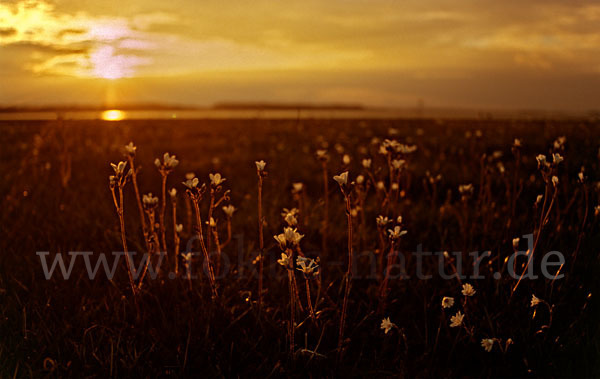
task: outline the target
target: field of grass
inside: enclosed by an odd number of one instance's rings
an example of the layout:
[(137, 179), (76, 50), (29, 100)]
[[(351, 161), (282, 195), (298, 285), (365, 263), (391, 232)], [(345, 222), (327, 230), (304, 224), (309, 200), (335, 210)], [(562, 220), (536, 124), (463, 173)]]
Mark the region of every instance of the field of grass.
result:
[[(372, 376), (444, 377), (467, 376), (600, 376), (599, 294), (600, 276), (598, 207), (600, 196), (600, 122), (592, 120), (547, 121), (389, 120), (158, 120), (154, 121), (2, 122), (0, 126), (2, 237), (0, 241), (0, 377), (249, 376), (271, 377)], [(100, 274), (91, 281), (79, 256), (67, 281), (57, 272), (47, 281), (37, 252), (50, 252), (48, 259), (73, 251), (93, 251), (92, 263), (100, 254), (123, 250), (119, 217), (109, 188), (110, 162), (126, 161), (124, 146), (131, 141), (137, 146), (135, 158), (139, 191), (158, 195), (157, 215), (162, 207), (161, 175), (153, 162), (167, 151), (180, 161), (167, 178), (167, 189), (177, 188), (177, 223), (183, 224), (179, 246), (181, 253), (197, 231), (194, 214), (183, 183), (190, 171), (210, 187), (209, 173), (220, 173), (225, 179), (220, 194), (231, 189), (230, 197), (213, 211), (223, 249), (220, 264), (213, 254), (217, 297), (212, 296), (209, 278), (201, 271), (204, 260), (198, 240), (190, 245), (199, 253), (189, 262), (198, 278), (187, 280), (181, 255), (179, 275), (172, 279), (175, 255), (171, 200), (166, 194), (165, 234), (168, 260), (154, 281), (147, 275), (140, 290), (132, 294), (124, 259), (120, 261), (113, 281)], [(420, 244), (424, 252), (462, 252), (464, 275), (473, 273), (472, 251), (491, 251), (480, 263), (481, 279), (442, 279), (438, 274), (438, 256), (423, 257), (422, 270), (434, 276), (427, 280), (417, 278), (418, 260), (412, 254)], [(318, 276), (278, 264), (283, 249), (273, 237), (284, 232), (283, 208), (299, 208), (297, 231), (304, 236), (296, 246), (288, 242), (284, 250), (319, 260)], [(145, 241), (132, 181), (124, 186), (124, 225), (128, 249), (142, 254), (161, 240)], [(506, 260), (515, 250), (525, 250), (527, 233), (537, 241), (530, 265), (541, 278), (519, 282), (509, 276)], [(258, 176), (255, 161), (266, 161), (261, 212), (264, 218), (263, 293), (259, 296)], [(539, 272), (543, 255), (556, 250), (566, 256), (559, 280), (544, 279)], [(385, 277), (390, 250), (404, 257), (407, 278)], [(347, 218), (345, 198), (333, 176), (349, 170), (347, 191), (351, 212)], [(378, 152), (386, 138), (417, 148), (411, 153), (388, 143), (388, 154)], [(353, 255), (352, 275), (348, 277), (348, 218), (351, 222)], [(441, 261), (446, 273), (455, 271), (457, 256), (450, 254)], [(207, 191), (199, 204), (203, 223), (207, 220), (210, 199)], [(221, 206), (234, 205), (229, 244), (226, 217)], [(405, 236), (390, 237), (400, 215)], [(546, 155), (549, 167), (539, 170), (538, 154)], [(476, 292), (471, 297), (460, 293), (468, 282)], [(375, 218), (386, 215), (391, 222), (379, 228)], [(458, 311), (465, 316), (459, 326), (450, 325)], [(443, 297), (453, 297), (453, 306), (442, 308)], [(523, 257), (515, 263), (520, 274), (528, 257)], [(385, 317), (392, 323), (390, 331), (380, 328)], [(202, 224), (207, 244), (213, 230)], [(317, 150), (325, 150), (329, 160), (318, 159)], [(559, 154), (565, 161), (553, 163), (552, 153)], [(303, 191), (295, 193), (293, 183), (303, 183)], [(369, 169), (362, 165), (367, 157), (372, 160)], [(396, 170), (391, 160), (404, 160)], [(543, 302), (532, 305), (532, 295)]]

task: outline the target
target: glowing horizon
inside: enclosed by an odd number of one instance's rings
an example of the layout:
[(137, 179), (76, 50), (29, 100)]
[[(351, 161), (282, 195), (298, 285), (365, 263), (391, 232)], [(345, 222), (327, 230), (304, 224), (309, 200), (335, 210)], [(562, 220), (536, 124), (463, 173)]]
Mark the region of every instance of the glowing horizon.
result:
[(80, 2), (72, 0), (10, 0), (0, 4), (0, 76), (6, 84), (0, 94), (0, 103), (21, 104), (41, 104), (49, 97), (63, 103), (83, 101), (93, 103), (106, 96), (104, 87), (111, 83), (116, 101), (206, 104), (224, 100), (301, 102), (307, 99), (317, 102), (355, 102), (371, 105), (412, 106), (421, 101), (436, 106), (591, 108), (600, 106), (600, 4), (578, 1), (568, 5), (556, 0), (523, 3), (467, 0), (458, 4), (449, 0), (392, 2), (388, 1), (336, 0), (329, 2), (291, 0), (283, 4), (260, 0), (251, 7), (237, 0), (197, 3), (190, 0), (176, 0), (166, 3), (156, 0), (133, 0), (125, 5), (115, 0)]

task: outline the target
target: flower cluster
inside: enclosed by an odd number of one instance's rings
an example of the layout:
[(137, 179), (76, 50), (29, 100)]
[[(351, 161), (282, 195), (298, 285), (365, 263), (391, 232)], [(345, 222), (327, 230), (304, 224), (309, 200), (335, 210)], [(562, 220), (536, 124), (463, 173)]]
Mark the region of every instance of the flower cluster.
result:
[(170, 155), (167, 151), (163, 156), (163, 161), (161, 162), (159, 158), (156, 158), (154, 162), (155, 166), (162, 172), (169, 172), (176, 167), (179, 163), (179, 161), (177, 160), (175, 155)]

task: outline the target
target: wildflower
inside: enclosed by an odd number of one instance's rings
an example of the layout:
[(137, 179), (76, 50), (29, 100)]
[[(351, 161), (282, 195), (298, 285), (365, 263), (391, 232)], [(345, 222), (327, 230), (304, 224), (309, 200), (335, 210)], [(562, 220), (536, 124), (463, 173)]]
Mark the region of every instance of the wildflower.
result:
[(156, 158), (154, 163), (160, 170), (160, 168), (167, 169), (171, 169), (177, 166), (179, 162), (176, 158), (175, 154), (171, 156), (167, 151), (163, 156), (163, 163), (161, 163), (160, 159)]
[(451, 317), (451, 320), (450, 327), (457, 327), (461, 325), (462, 325), (464, 317), (464, 316), (459, 310), (455, 315)]
[(134, 142), (131, 142), (127, 145), (125, 145), (125, 151), (130, 155), (135, 155), (137, 147), (132, 143)]
[(288, 255), (284, 253), (281, 253), (281, 258), (277, 260), (277, 263), (285, 267), (287, 267), (289, 264), (290, 260)]
[(383, 227), (389, 223), (390, 221), (388, 217), (385, 217), (381, 215), (380, 215), (376, 218), (376, 222), (379, 227)]
[(385, 185), (383, 181), (378, 181), (376, 185), (378, 190), (383, 190), (385, 189)]
[(391, 164), (394, 169), (399, 170), (405, 165), (405, 160), (398, 160), (394, 159), (396, 160), (392, 160)]
[(281, 215), (284, 219), (288, 214), (292, 214), (290, 215), (295, 216), (299, 213), (299, 210), (296, 208), (289, 209), (287, 208), (283, 208), (283, 212), (282, 210)]
[(296, 218), (293, 214), (289, 213), (284, 217), (284, 221), (290, 226), (294, 226), (297, 225), (298, 222)]
[(558, 137), (557, 140), (554, 141), (554, 148), (557, 149), (562, 149), (566, 141), (566, 137), (564, 136), (560, 136), (562, 137)]
[(170, 194), (171, 198), (175, 198), (177, 193), (177, 190), (175, 188), (171, 188), (169, 191), (169, 196)]
[(389, 317), (387, 317), (382, 320), (380, 328), (385, 331), (383, 332), (386, 334), (395, 326), (391, 321)]
[(448, 297), (444, 296), (442, 300), (442, 307), (445, 308), (449, 308), (453, 306), (454, 304), (454, 298), (452, 297)]
[(467, 283), (466, 283), (462, 285), (462, 289), (461, 293), (465, 296), (473, 296), (476, 292), (471, 284)]
[(224, 206), (222, 208), (223, 212), (225, 213), (227, 217), (232, 217), (233, 213), (237, 210), (236, 209), (233, 205), (229, 204), (230, 205)]
[(538, 163), (538, 167), (545, 166), (547, 164), (546, 160), (546, 156), (542, 154), (539, 154), (536, 158), (536, 159)]
[(205, 222), (211, 227), (216, 227), (216, 222), (212, 216), (209, 221)]
[(560, 154), (556, 153), (554, 153), (553, 156), (553, 163), (556, 165), (560, 163), (564, 160), (562, 156)]
[(358, 175), (356, 178), (356, 183), (358, 184), (362, 184), (364, 181), (364, 176), (362, 175)]
[(391, 185), (391, 189), (395, 191), (396, 191), (400, 188), (399, 187), (398, 183), (394, 183)]
[(521, 140), (517, 138), (515, 138), (513, 144), (513, 145), (515, 148), (519, 148), (523, 145), (521, 145)]
[(182, 232), (183, 228), (183, 225), (181, 224), (177, 224), (175, 230), (178, 234)]
[(516, 249), (517, 249), (520, 241), (520, 238), (517, 237), (512, 240), (513, 248)]
[(256, 167), (259, 172), (265, 171), (264, 170), (266, 166), (266, 162), (263, 160), (259, 160), (261, 161), (255, 161)]
[(398, 224), (402, 224), (403, 219), (401, 215), (397, 217), (396, 221)]
[(150, 207), (152, 207), (158, 204), (158, 197), (154, 197), (152, 193), (148, 193), (143, 195), (143, 199), (142, 199), (145, 206)]
[(348, 171), (345, 171), (339, 175), (335, 175), (333, 178), (340, 186), (344, 186), (347, 185), (348, 179)]
[(222, 177), (220, 173), (211, 174), (213, 173), (209, 174), (209, 178), (213, 186), (216, 187), (222, 184), (226, 179)]
[(281, 249), (285, 249), (286, 245), (286, 239), (284, 234), (282, 233), (283, 234), (275, 235), (274, 238), (278, 243), (279, 244)]
[(372, 161), (371, 159), (366, 158), (362, 160), (362, 164), (363, 168), (368, 169), (371, 167)]
[(317, 158), (322, 161), (327, 161), (328, 159), (328, 157), (327, 150), (321, 149), (319, 150), (317, 150), (316, 153)]
[(461, 185), (459, 187), (459, 193), (463, 196), (470, 195), (472, 194), (474, 189), (472, 184), (470, 182), (469, 184)]
[(293, 193), (297, 193), (301, 192), (304, 188), (304, 187), (303, 183), (299, 182), (297, 183), (293, 183), (292, 186), (292, 191)]
[(297, 269), (307, 275), (316, 274), (317, 272), (318, 266), (315, 260), (308, 258), (299, 256), (297, 259), (296, 263), (299, 267)]
[(397, 239), (406, 234), (407, 234), (407, 231), (405, 230), (401, 230), (401, 227), (399, 226), (395, 226), (393, 230), (392, 229), (388, 229), (388, 232), (391, 239)]
[(343, 164), (346, 165), (350, 164), (351, 159), (349, 155), (347, 154), (345, 154), (342, 159)]
[[(196, 177), (191, 178), (193, 179), (188, 179), (184, 182), (183, 183), (188, 189), (192, 189), (196, 188), (199, 182), (199, 179)], [(186, 177), (187, 179), (187, 174)]]
[(543, 195), (541, 194), (537, 196), (536, 199), (535, 206), (536, 204), (536, 206), (540, 204), (543, 198)]
[(531, 300), (530, 305), (531, 307), (535, 307), (536, 306), (542, 302), (542, 300), (538, 298), (534, 295), (533, 294)]
[(109, 178), (109, 183), (111, 187), (114, 187), (116, 184), (116, 176), (112, 175), (110, 175)]
[(555, 187), (558, 185), (559, 181), (558, 177), (556, 176), (552, 176), (552, 182)]
[(297, 232), (297, 229), (289, 227), (284, 228), (284, 233), (285, 239), (286, 241), (295, 245), (297, 245), (304, 236), (304, 235), (301, 234)]
[(111, 167), (112, 167), (117, 177), (118, 176), (122, 176), (126, 167), (127, 162), (123, 161), (121, 161), (117, 164), (111, 163)]
[(491, 352), (492, 349), (495, 341), (494, 339), (489, 339), (482, 339), (481, 341), (481, 345), (487, 352)]
[(195, 174), (193, 172), (189, 172), (185, 174), (185, 176), (186, 180), (190, 180), (194, 178), (195, 178)]

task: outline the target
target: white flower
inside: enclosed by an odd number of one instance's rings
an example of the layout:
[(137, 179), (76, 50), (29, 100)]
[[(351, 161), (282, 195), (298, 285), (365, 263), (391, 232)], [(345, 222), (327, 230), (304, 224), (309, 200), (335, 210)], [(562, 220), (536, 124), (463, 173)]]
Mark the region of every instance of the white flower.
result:
[(296, 263), (299, 267), (297, 269), (307, 275), (314, 274), (318, 273), (317, 272), (318, 266), (315, 260), (308, 258), (299, 256), (297, 259)]
[(540, 204), (543, 198), (543, 196), (544, 195), (540, 194), (536, 197), (536, 201), (535, 204), (538, 205)]
[(291, 214), (287, 214), (284, 219), (284, 220), (289, 226), (293, 226), (297, 225), (298, 222), (295, 216)]
[(209, 174), (209, 178), (213, 186), (216, 187), (223, 183), (226, 179), (221, 177), (221, 174), (219, 173), (211, 174), (213, 173)]
[(448, 297), (444, 296), (442, 300), (442, 307), (445, 308), (449, 308), (453, 306), (454, 304), (454, 298), (452, 297)]
[(459, 310), (455, 315), (451, 317), (451, 320), (450, 327), (457, 327), (461, 325), (462, 325), (464, 317), (464, 316)]
[(173, 168), (177, 166), (179, 162), (176, 158), (176, 156), (174, 155), (170, 156), (168, 152), (163, 155), (163, 160), (165, 167), (169, 168)]
[(403, 219), (402, 216), (398, 216), (396, 220), (396, 221), (398, 224), (402, 224)]
[(395, 326), (391, 321), (389, 317), (387, 317), (382, 320), (380, 328), (385, 331), (383, 332), (386, 334)]
[(562, 156), (558, 153), (554, 153), (553, 156), (553, 163), (556, 165), (560, 163), (564, 160)]
[(539, 154), (536, 158), (536, 159), (538, 163), (538, 167), (540, 167), (546, 165), (546, 156), (542, 154)]
[(187, 179), (183, 184), (190, 189), (196, 188), (199, 182), (199, 179), (195, 177), (191, 179)]
[(287, 267), (288, 266), (290, 261), (288, 255), (284, 253), (281, 253), (281, 258), (277, 260), (277, 263), (285, 267)]
[(538, 298), (534, 295), (533, 294), (531, 300), (530, 305), (531, 307), (535, 307), (536, 306), (542, 302), (542, 300)]
[(520, 241), (520, 238), (517, 237), (512, 240), (513, 248), (516, 249), (517, 249)]
[(304, 236), (304, 235), (301, 234), (297, 232), (297, 229), (289, 227), (285, 227), (287, 228), (284, 228), (284, 232), (285, 240), (290, 243), (297, 245)]
[(347, 184), (348, 180), (348, 171), (346, 171), (338, 175), (336, 175), (332, 178), (341, 186), (343, 186)]
[(292, 184), (292, 191), (293, 193), (297, 193), (301, 192), (304, 188), (304, 187), (303, 183), (299, 182)]
[(347, 154), (345, 154), (342, 159), (343, 164), (346, 165), (350, 164), (351, 159), (349, 155)]
[(228, 216), (226, 217), (232, 217), (233, 213), (237, 210), (236, 209), (233, 205), (229, 204), (231, 205), (223, 206), (222, 208), (223, 212)]
[(394, 159), (396, 160), (392, 160), (391, 164), (394, 169), (399, 170), (405, 165), (405, 160), (398, 160)]
[(365, 169), (369, 169), (371, 167), (372, 161), (371, 159), (366, 158), (362, 160), (362, 165)]
[(487, 352), (491, 352), (492, 349), (495, 341), (494, 339), (482, 339), (481, 341), (481, 345)]
[(182, 232), (183, 228), (183, 225), (181, 224), (177, 224), (175, 230), (178, 234)]
[(552, 176), (552, 182), (555, 187), (558, 185), (559, 181), (558, 177), (556, 176)]
[(459, 193), (464, 196), (472, 194), (474, 189), (472, 184), (470, 182), (469, 184), (461, 185), (459, 187)]
[(157, 204), (159, 200), (158, 197), (154, 197), (152, 193), (148, 193), (143, 195), (143, 201), (144, 205), (149, 206), (153, 206)]
[(362, 184), (364, 181), (364, 176), (362, 175), (358, 175), (356, 178), (356, 183), (358, 184)]
[(175, 188), (171, 188), (171, 190), (169, 190), (169, 195), (172, 197), (170, 198), (175, 198), (177, 193), (177, 190)]
[(120, 176), (124, 174), (124, 171), (126, 167), (127, 162), (123, 161), (120, 161), (119, 163), (115, 165), (116, 164), (111, 163), (111, 167), (112, 167), (116, 175), (116, 176)]
[(279, 244), (281, 249), (285, 249), (286, 243), (286, 238), (284, 234), (282, 233), (283, 234), (275, 235), (274, 238), (278, 243)]
[(385, 217), (381, 215), (380, 215), (376, 218), (376, 222), (378, 226), (383, 227), (389, 223), (390, 221), (388, 217)]
[(395, 239), (397, 239), (406, 234), (407, 234), (407, 231), (405, 230), (401, 230), (401, 227), (399, 226), (395, 226), (393, 230), (392, 229), (388, 229), (388, 231), (390, 238)]
[(327, 150), (321, 149), (316, 151), (316, 155), (318, 159), (324, 161), (328, 160), (328, 157)]
[(131, 142), (127, 145), (125, 145), (125, 149), (127, 153), (131, 155), (135, 155), (137, 147), (132, 143), (134, 142)]
[(467, 283), (462, 285), (462, 289), (461, 293), (465, 296), (473, 296), (476, 292), (471, 284)]
[(263, 160), (259, 160), (261, 161), (255, 161), (255, 164), (258, 171), (264, 171), (264, 170), (266, 166), (266, 162)]

